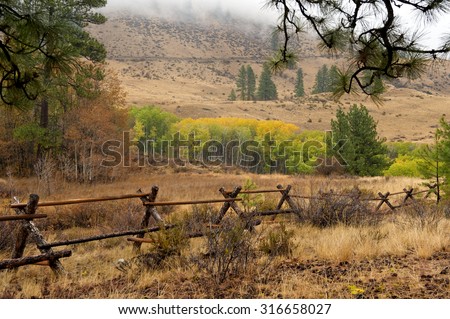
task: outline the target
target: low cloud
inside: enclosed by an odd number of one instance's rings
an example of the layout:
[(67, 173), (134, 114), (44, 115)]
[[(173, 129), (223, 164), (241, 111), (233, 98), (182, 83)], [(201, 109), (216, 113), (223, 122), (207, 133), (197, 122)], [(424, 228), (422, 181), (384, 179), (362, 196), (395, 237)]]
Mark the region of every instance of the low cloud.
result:
[(114, 0), (109, 0), (107, 5), (103, 10), (105, 14), (109, 12), (129, 12), (136, 14), (153, 17), (160, 17), (183, 20), (202, 20), (212, 16), (216, 18), (238, 18), (252, 20), (258, 22), (265, 22), (272, 24), (276, 23), (277, 12), (266, 7), (267, 0), (207, 0), (136, 0), (132, 1)]

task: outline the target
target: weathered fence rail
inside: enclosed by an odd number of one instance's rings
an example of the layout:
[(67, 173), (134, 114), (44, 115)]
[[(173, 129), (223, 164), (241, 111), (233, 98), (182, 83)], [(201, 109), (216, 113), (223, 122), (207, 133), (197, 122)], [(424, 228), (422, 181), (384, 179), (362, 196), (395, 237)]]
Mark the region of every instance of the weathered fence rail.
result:
[[(71, 250), (56, 251), (51, 250), (55, 247), (74, 245), (118, 237), (134, 235), (135, 237), (126, 239), (133, 242), (133, 250), (138, 253), (142, 243), (152, 242), (152, 239), (144, 238), (145, 234), (176, 227), (178, 225), (166, 224), (157, 211), (156, 207), (222, 203), (217, 224), (223, 218), (228, 209), (233, 208), (243, 218), (243, 212), (236, 203), (243, 200), (237, 197), (242, 188), (237, 187), (235, 193), (227, 194), (222, 187), (220, 191), (224, 198), (220, 199), (207, 199), (176, 201), (156, 201), (159, 189), (157, 186), (153, 186), (150, 192), (144, 193), (140, 190), (133, 194), (62, 200), (48, 201), (39, 202), (39, 196), (35, 194), (30, 195), (28, 203), (11, 203), (10, 208), (16, 210), (16, 215), (8, 215), (0, 216), (0, 221), (17, 221), (21, 223), (17, 229), (16, 239), (12, 254), (12, 259), (0, 261), (0, 269), (10, 269), (32, 264), (47, 265), (58, 275), (67, 273), (58, 259), (71, 256)], [(46, 207), (89, 203), (128, 199), (139, 198), (145, 209), (140, 225), (140, 229), (113, 232), (106, 234), (100, 234), (92, 236), (48, 243), (38, 228), (33, 222), (33, 219), (46, 218), (48, 214), (36, 214), (37, 207)], [(41, 253), (40, 255), (23, 257), (29, 235)], [(250, 194), (273, 192), (280, 192), (278, 190), (244, 191), (245, 193)], [(186, 236), (192, 238), (204, 236), (206, 232), (196, 232)], [(152, 217), (159, 226), (148, 227)]]
[[(436, 194), (437, 202), (439, 202), (440, 196), (437, 194), (435, 192), (436, 185), (428, 185), (429, 189), (427, 190), (414, 191), (414, 188), (410, 188), (408, 189), (404, 188), (403, 191), (393, 192), (394, 193), (388, 192), (384, 193), (378, 192), (378, 197), (364, 197), (361, 193), (351, 194), (340, 194), (331, 192), (323, 193), (318, 196), (308, 196), (296, 194), (290, 195), (291, 198), (295, 198), (313, 200), (325, 200), (325, 198), (329, 196), (334, 197), (339, 197), (354, 198), (355, 200), (371, 202), (372, 201), (378, 202), (375, 207), (374, 212), (378, 212), (384, 204), (392, 211), (396, 211), (395, 210), (401, 207), (407, 206), (412, 201), (416, 201), (416, 196), (421, 194), (425, 194), (424, 199), (428, 198), (432, 194)], [(391, 202), (393, 197), (399, 195), (404, 195), (403, 199), (396, 205)]]
[[(174, 224), (166, 224), (158, 212), (157, 207), (205, 204), (222, 204), (211, 224), (203, 225), (204, 231), (197, 231), (186, 235), (187, 238), (201, 237), (221, 229), (221, 222), (230, 209), (245, 223), (246, 229), (253, 231), (255, 226), (261, 224), (262, 220), (255, 219), (271, 215), (271, 223), (278, 215), (287, 214), (294, 214), (302, 221), (302, 210), (296, 202), (294, 198), (323, 200), (328, 196), (352, 197), (364, 201), (378, 201), (374, 211), (379, 211), (383, 204), (394, 210), (416, 200), (417, 195), (424, 194), (426, 199), (434, 192), (433, 185), (429, 186), (429, 190), (416, 191), (412, 188), (393, 193), (388, 192), (384, 193), (379, 192), (377, 197), (364, 197), (361, 193), (351, 194), (324, 193), (318, 196), (306, 196), (299, 194), (291, 194), (292, 186), (277, 185), (276, 189), (244, 190), (239, 185), (232, 190), (219, 189), (219, 193), (224, 197), (220, 199), (208, 199), (173, 201), (156, 201), (159, 189), (157, 186), (153, 186), (150, 192), (144, 193), (140, 190), (133, 194), (52, 201), (39, 202), (39, 195), (31, 194), (27, 203), (13, 203), (9, 206), (16, 211), (16, 215), (8, 215), (0, 216), (0, 222), (16, 221), (18, 225), (14, 248), (10, 259), (0, 261), (0, 269), (12, 269), (31, 264), (49, 266), (57, 276), (66, 273), (59, 259), (72, 256), (72, 250), (53, 251), (53, 247), (68, 246), (118, 237), (133, 236), (126, 239), (133, 244), (133, 251), (138, 253), (143, 243), (154, 243), (153, 238), (144, 238), (145, 234), (178, 227)], [(129, 199), (139, 198), (144, 208), (144, 213), (138, 229), (112, 232), (107, 234), (100, 234), (86, 237), (48, 243), (33, 221), (35, 219), (46, 218), (48, 214), (37, 214), (36, 210), (41, 207), (68, 205)], [(242, 195), (264, 194), (267, 193), (278, 193), (282, 195), (273, 209), (260, 211), (256, 210), (248, 212), (241, 208), (238, 204), (243, 201)], [(29, 236), (34, 241), (41, 254), (34, 256), (23, 256), (27, 242)], [(395, 205), (391, 202), (393, 196), (403, 195), (404, 196), (400, 203)], [(158, 226), (149, 227), (151, 217)]]
[[(136, 194), (131, 194), (115, 196), (108, 196), (93, 198), (73, 199), (67, 200), (53, 201), (41, 202), (37, 204), (38, 207), (53, 206), (69, 205), (85, 203), (98, 202), (127, 199), (145, 197), (151, 194), (142, 194), (138, 193)], [(17, 203), (9, 205), (12, 209), (16, 208), (21, 209), (26, 207), (27, 203)]]
[(60, 260), (60, 258), (69, 257), (72, 255), (72, 251), (68, 250), (64, 250), (58, 252), (48, 253), (35, 256), (23, 257), (22, 258), (10, 259), (0, 261), (0, 269), (11, 269), (30, 264), (35, 264), (46, 261), (49, 263), (42, 264), (48, 266), (50, 261)]
[(47, 218), (49, 216), (46, 214), (33, 214), (31, 215), (6, 215), (0, 216), (0, 221), (9, 221), (26, 220), (39, 219), (43, 218)]

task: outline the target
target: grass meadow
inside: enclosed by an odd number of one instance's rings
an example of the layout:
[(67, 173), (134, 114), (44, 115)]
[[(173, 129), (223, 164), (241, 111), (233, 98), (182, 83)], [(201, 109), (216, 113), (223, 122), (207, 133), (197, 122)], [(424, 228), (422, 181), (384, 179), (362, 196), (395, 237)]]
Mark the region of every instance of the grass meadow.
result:
[[(421, 180), (409, 178), (356, 178), (309, 176), (253, 175), (240, 172), (218, 173), (197, 171), (177, 172), (155, 172), (142, 170), (107, 184), (80, 185), (53, 181), (49, 195), (41, 196), (41, 201), (133, 193), (139, 189), (147, 192), (154, 184), (159, 186), (157, 201), (208, 199), (221, 198), (219, 187), (230, 190), (239, 185), (251, 185), (260, 189), (273, 189), (278, 184), (293, 186), (292, 194), (307, 196), (323, 193), (327, 200), (295, 199), (302, 210), (301, 216), (280, 214), (275, 219), (263, 216), (261, 224), (250, 231), (230, 209), (218, 230), (206, 226), (205, 237), (186, 239), (186, 234), (211, 223), (222, 204), (193, 205), (174, 207), (157, 207), (166, 222), (177, 223), (183, 227), (147, 235), (154, 240), (151, 244), (143, 244), (139, 254), (133, 251), (133, 245), (123, 237), (57, 248), (72, 250), (72, 257), (60, 259), (68, 275), (57, 278), (49, 267), (34, 265), (21, 267), (16, 271), (0, 271), (0, 297), (5, 298), (450, 298), (450, 282), (448, 260), (450, 256), (450, 221), (448, 217), (448, 206), (445, 202), (437, 206), (433, 200), (418, 200), (393, 212), (386, 206), (374, 213), (376, 202), (346, 201), (338, 197), (326, 196), (331, 189), (335, 193), (349, 193), (357, 187), (362, 194), (375, 197), (378, 192), (396, 192), (408, 187), (421, 188)], [(46, 212), (50, 217), (35, 222), (48, 242), (124, 230), (139, 228), (144, 209), (139, 199), (64, 206), (39, 208), (38, 212)], [(240, 206), (247, 211), (273, 209), (280, 198), (279, 194), (250, 195)], [(4, 184), (3, 188), (13, 189), (23, 202), (30, 193), (40, 193), (40, 188), (48, 190), (33, 179), (18, 179)], [(16, 222), (3, 222), (0, 226), (0, 259), (10, 258), (14, 238)], [(38, 254), (37, 248), (30, 241), (24, 255)], [(9, 198), (5, 198), (1, 207), (2, 214), (12, 214), (8, 209)], [(402, 200), (402, 195), (392, 199), (393, 204)]]

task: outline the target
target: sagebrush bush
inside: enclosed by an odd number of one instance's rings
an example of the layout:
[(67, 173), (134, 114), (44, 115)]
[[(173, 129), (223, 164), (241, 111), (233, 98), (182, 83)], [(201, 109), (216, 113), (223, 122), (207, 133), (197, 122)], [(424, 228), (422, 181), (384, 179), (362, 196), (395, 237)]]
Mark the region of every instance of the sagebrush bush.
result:
[(186, 230), (181, 226), (167, 229), (163, 229), (157, 232), (150, 234), (153, 241), (151, 251), (158, 255), (162, 260), (170, 256), (181, 255), (183, 250), (189, 247), (190, 242), (187, 238)]
[(184, 215), (182, 221), (183, 226), (187, 233), (197, 233), (202, 231), (206, 226), (214, 223), (216, 219), (218, 213), (216, 209), (210, 204), (202, 204), (200, 205), (193, 205), (191, 210)]
[(336, 194), (331, 191), (329, 192), (321, 192), (316, 196), (306, 201), (303, 201), (298, 205), (303, 208), (303, 219), (315, 226), (323, 228), (340, 224), (352, 226), (359, 225), (367, 225), (376, 224), (381, 218), (380, 214), (374, 214), (373, 210), (358, 190), (352, 190), (352, 192)]
[(255, 260), (255, 235), (245, 229), (246, 223), (238, 218), (225, 218), (221, 223), (222, 227), (216, 230), (209, 232), (207, 236), (206, 247), (207, 252), (204, 259), (202, 259), (199, 266), (207, 271), (209, 275), (213, 278), (216, 283), (221, 283), (231, 276), (238, 276), (244, 274), (247, 270), (252, 260)]
[(280, 224), (274, 228), (269, 231), (268, 234), (263, 237), (259, 247), (261, 251), (270, 256), (291, 256), (293, 251), (295, 247), (293, 240), (295, 234), (293, 230), (288, 230), (285, 224)]
[(437, 229), (440, 224), (446, 217), (446, 205), (442, 205), (438, 206), (436, 204), (422, 201), (413, 201), (408, 205), (403, 208), (402, 207), (403, 217), (402, 221), (405, 227), (410, 228), (415, 228), (433, 230)]

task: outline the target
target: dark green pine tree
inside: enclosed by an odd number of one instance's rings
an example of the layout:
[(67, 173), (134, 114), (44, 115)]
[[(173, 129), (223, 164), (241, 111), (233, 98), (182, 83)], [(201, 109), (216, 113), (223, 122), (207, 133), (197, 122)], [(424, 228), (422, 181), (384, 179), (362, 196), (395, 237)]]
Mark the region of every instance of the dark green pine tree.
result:
[[(50, 89), (63, 85), (67, 87), (74, 83), (51, 83), (54, 79), (66, 76), (71, 78), (72, 82), (76, 73), (85, 71), (87, 65), (79, 62), (83, 60), (88, 60), (94, 62), (103, 61), (106, 56), (106, 51), (101, 43), (89, 34), (85, 27), (92, 24), (101, 24), (106, 21), (106, 17), (96, 11), (106, 5), (106, 0), (87, 0), (83, 1), (65, 0), (51, 0), (27, 1), (9, 0), (0, 2), (0, 18), (1, 22), (0, 33), (0, 98), (4, 104), (21, 108), (30, 107), (29, 100), (35, 100)], [(47, 116), (44, 104), (43, 117), (44, 126)]]
[(332, 65), (329, 70), (328, 73), (328, 81), (327, 85), (326, 92), (335, 92), (339, 86), (341, 77), (337, 68), (336, 65)]
[(257, 98), (260, 100), (276, 100), (277, 98), (277, 90), (274, 82), (272, 81), (270, 68), (269, 64), (265, 63), (263, 67), (263, 71), (262, 71), (257, 92)]
[(298, 97), (302, 97), (305, 95), (304, 86), (303, 76), (303, 72), (301, 68), (300, 67), (297, 71), (297, 76), (295, 86), (295, 96)]
[(251, 66), (249, 65), (247, 65), (246, 73), (247, 83), (247, 100), (254, 100), (255, 98), (256, 84), (256, 80), (254, 72)]
[(323, 65), (318, 71), (316, 75), (315, 85), (314, 86), (312, 93), (314, 94), (327, 92), (327, 90), (329, 86), (329, 71), (327, 66)]
[(247, 96), (247, 71), (245, 65), (241, 66), (236, 83), (237, 89), (238, 94), (239, 92), (239, 99), (244, 100), (246, 100)]
[(387, 148), (384, 144), (385, 140), (378, 137), (377, 128), (377, 124), (364, 105), (359, 106), (355, 105), (351, 106), (349, 111), (346, 113), (340, 108), (337, 110), (336, 119), (331, 121), (332, 135), (332, 143), (327, 146), (332, 149), (331, 153), (343, 164), (346, 171), (351, 174), (361, 176), (373, 176), (380, 175), (390, 165), (387, 155)]

